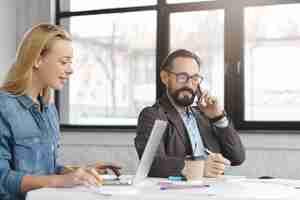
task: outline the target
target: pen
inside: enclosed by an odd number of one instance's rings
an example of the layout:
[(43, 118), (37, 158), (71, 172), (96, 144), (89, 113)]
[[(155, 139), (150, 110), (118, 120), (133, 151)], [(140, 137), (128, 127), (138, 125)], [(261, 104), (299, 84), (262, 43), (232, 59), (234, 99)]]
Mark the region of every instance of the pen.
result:
[(209, 149), (205, 148), (204, 150), (206, 154), (207, 152), (207, 155), (213, 154)]
[(73, 172), (80, 168), (79, 166), (63, 165), (65, 166), (63, 166), (65, 171), (68, 172)]
[[(210, 149), (204, 148), (205, 153), (208, 155), (210, 155), (214, 153), (209, 150)], [(224, 158), (225, 162), (224, 164), (227, 166), (230, 166), (230, 161), (228, 159)]]

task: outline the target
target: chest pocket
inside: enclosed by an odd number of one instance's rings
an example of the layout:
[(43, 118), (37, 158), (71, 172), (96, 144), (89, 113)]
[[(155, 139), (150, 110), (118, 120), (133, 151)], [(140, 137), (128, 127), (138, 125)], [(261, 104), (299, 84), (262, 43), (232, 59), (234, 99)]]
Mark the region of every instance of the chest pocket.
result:
[(55, 166), (54, 159), (55, 145), (49, 140), (39, 137), (31, 137), (27, 138), (17, 139), (14, 149), (14, 160), (15, 170), (23, 172), (27, 174), (38, 175), (45, 175), (51, 173), (54, 169), (54, 164)]

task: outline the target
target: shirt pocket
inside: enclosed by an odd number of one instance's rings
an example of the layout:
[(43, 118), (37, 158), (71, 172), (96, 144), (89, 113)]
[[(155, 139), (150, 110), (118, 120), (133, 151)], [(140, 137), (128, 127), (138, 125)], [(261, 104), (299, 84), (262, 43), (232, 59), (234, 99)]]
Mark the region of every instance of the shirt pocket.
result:
[(53, 164), (53, 161), (51, 153), (52, 151), (52, 143), (40, 137), (31, 137), (29, 138), (24, 138), (16, 140), (16, 143), (14, 149), (14, 156), (15, 170), (25, 172), (23, 173), (34, 175), (44, 175), (48, 174), (50, 169)]

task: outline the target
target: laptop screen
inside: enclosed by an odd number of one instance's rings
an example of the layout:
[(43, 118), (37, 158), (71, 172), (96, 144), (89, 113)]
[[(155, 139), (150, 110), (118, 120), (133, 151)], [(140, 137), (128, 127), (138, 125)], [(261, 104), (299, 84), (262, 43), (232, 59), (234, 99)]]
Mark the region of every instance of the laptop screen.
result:
[(157, 150), (164, 132), (167, 126), (167, 122), (165, 121), (159, 120), (155, 120), (150, 136), (148, 140), (144, 151), (142, 157), (140, 161), (137, 169), (136, 174), (133, 180), (133, 184), (136, 184), (141, 181), (147, 177), (149, 172)]

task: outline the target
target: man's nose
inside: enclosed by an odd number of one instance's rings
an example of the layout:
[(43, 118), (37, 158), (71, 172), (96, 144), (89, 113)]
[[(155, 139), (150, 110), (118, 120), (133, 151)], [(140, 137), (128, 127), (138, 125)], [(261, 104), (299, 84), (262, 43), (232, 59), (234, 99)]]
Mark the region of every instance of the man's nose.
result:
[(190, 88), (194, 88), (194, 84), (193, 83), (192, 78), (189, 78), (186, 83), (186, 87), (187, 86)]

